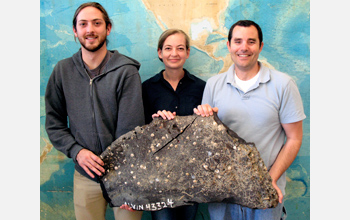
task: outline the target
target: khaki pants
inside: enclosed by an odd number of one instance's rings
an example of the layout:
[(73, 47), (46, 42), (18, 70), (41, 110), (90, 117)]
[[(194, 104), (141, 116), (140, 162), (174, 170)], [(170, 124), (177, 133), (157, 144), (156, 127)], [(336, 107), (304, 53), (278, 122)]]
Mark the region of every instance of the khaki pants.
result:
[[(107, 203), (103, 196), (100, 184), (93, 181), (83, 176), (75, 170), (74, 177), (74, 204), (76, 219), (79, 220), (100, 220), (105, 219), (105, 215), (107, 206)], [(142, 211), (138, 211), (132, 212), (116, 207), (113, 208), (115, 220), (140, 220), (142, 216)]]

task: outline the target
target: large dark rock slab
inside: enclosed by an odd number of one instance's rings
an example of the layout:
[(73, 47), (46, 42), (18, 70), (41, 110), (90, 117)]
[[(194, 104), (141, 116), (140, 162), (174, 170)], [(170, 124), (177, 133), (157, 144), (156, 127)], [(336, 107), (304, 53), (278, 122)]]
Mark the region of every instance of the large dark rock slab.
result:
[(172, 120), (155, 119), (148, 125), (138, 127), (122, 136), (115, 141), (102, 153), (101, 157), (105, 164), (106, 174), (100, 178), (110, 200), (110, 205), (114, 207), (127, 204), (136, 210), (145, 210), (154, 211), (166, 208), (192, 204), (194, 202), (200, 203), (221, 202), (235, 203), (252, 208), (267, 208), (276, 207), (278, 203), (277, 191), (273, 188), (271, 178), (258, 151), (253, 143), (247, 143), (220, 121), (216, 115), (209, 117), (193, 116), (177, 116)]

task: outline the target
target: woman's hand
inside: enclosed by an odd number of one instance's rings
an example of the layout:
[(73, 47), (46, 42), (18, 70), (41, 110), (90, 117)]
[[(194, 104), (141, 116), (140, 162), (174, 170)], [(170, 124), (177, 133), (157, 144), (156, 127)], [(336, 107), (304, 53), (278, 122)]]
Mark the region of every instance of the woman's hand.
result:
[(164, 110), (162, 111), (159, 110), (158, 112), (152, 115), (152, 117), (153, 119), (157, 117), (162, 117), (164, 119), (172, 120), (176, 116), (176, 112), (172, 112)]

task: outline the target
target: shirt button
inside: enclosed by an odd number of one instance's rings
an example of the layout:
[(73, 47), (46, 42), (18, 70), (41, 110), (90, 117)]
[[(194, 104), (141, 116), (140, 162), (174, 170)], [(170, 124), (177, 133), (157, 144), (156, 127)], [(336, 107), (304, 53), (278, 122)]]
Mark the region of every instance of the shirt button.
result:
[(175, 110), (176, 109), (179, 107), (175, 106)]

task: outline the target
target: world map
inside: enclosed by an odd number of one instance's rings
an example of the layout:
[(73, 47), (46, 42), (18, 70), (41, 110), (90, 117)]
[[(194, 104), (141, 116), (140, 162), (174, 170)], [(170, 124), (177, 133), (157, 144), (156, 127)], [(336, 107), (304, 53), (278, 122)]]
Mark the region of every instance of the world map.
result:
[[(304, 134), (302, 146), (296, 159), (287, 172), (287, 185), (285, 199), (285, 204), (288, 214), (288, 219), (310, 219), (310, 213), (310, 39), (310, 2), (303, 0), (283, 1), (261, 0), (223, 0), (219, 1), (209, 0), (170, 0), (166, 1), (156, 0), (117, 0), (113, 1), (99, 1), (106, 9), (113, 23), (112, 31), (108, 38), (108, 49), (118, 51), (137, 60), (141, 63), (140, 75), (143, 82), (164, 68), (157, 55), (157, 44), (160, 34), (165, 30), (171, 28), (178, 28), (183, 30), (191, 37), (191, 54), (184, 67), (190, 72), (205, 81), (212, 76), (226, 71), (232, 62), (226, 46), (228, 31), (231, 25), (239, 20), (246, 19), (253, 20), (261, 26), (264, 36), (264, 47), (260, 55), (259, 60), (270, 67), (289, 74), (296, 82), (302, 97), (306, 116), (303, 125)], [(71, 56), (79, 50), (80, 44), (74, 41), (74, 37), (72, 29), (72, 18), (77, 7), (86, 1), (74, 0), (40, 0), (40, 194), (40, 205), (41, 219), (74, 219), (73, 190), (73, 178), (74, 166), (72, 161), (52, 146), (45, 131), (45, 107), (44, 96), (47, 82), (55, 65), (58, 61)], [(196, 219), (209, 219), (205, 204), (199, 210)], [(113, 212), (108, 208), (106, 219), (113, 219)], [(144, 213), (142, 220), (151, 219), (149, 213)]]

